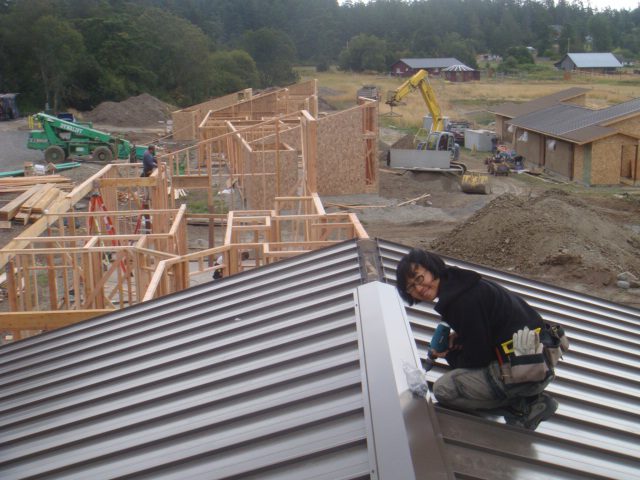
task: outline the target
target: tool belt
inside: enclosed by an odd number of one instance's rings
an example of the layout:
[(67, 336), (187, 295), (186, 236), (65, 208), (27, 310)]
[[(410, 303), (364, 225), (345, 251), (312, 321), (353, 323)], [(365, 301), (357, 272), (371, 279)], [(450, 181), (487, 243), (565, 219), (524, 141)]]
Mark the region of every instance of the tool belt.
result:
[(529, 382), (541, 382), (554, 373), (554, 369), (562, 357), (564, 352), (569, 350), (569, 342), (561, 325), (545, 322), (543, 327), (535, 329), (538, 333), (543, 347), (542, 353), (516, 356), (513, 349), (513, 340), (507, 340), (495, 348), (504, 385), (519, 384)]

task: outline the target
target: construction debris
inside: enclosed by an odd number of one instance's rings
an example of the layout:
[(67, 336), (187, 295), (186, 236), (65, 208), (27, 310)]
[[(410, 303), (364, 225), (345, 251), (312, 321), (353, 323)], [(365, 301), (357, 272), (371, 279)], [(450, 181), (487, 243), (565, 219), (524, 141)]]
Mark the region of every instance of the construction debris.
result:
[(406, 205), (411, 204), (415, 205), (418, 201), (422, 200), (430, 196), (429, 192), (424, 194), (406, 201), (400, 203), (396, 205), (397, 207)]
[(323, 204), (328, 207), (336, 207), (342, 209), (354, 209), (377, 208), (382, 208), (390, 206), (385, 204), (381, 205), (360, 205), (356, 204), (352, 205), (343, 204), (330, 202), (327, 202)]

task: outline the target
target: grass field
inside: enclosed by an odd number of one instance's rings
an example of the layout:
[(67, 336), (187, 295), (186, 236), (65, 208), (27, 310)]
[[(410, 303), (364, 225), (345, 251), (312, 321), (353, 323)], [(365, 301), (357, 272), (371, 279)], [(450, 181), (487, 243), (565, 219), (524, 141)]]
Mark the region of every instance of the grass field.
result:
[[(444, 115), (452, 119), (463, 119), (471, 121), (477, 129), (491, 126), (494, 117), (486, 111), (496, 105), (506, 102), (522, 102), (576, 86), (590, 89), (587, 98), (587, 105), (592, 108), (601, 108), (640, 97), (640, 83), (637, 76), (629, 75), (598, 76), (584, 75), (574, 76), (569, 80), (563, 80), (558, 72), (555, 78), (544, 80), (532, 76), (515, 79), (484, 79), (479, 81), (454, 83), (435, 78), (431, 78), (431, 84)], [(356, 92), (364, 84), (375, 84), (384, 96), (380, 104), (381, 125), (413, 130), (421, 127), (423, 117), (429, 113), (418, 91), (405, 98), (406, 105), (395, 107), (394, 112), (402, 116), (383, 116), (391, 110), (384, 103), (387, 91), (397, 89), (405, 79), (388, 76), (331, 71), (327, 72), (316, 72), (314, 68), (298, 68), (302, 81), (314, 78), (318, 80), (319, 96), (336, 108), (343, 109), (355, 105)]]

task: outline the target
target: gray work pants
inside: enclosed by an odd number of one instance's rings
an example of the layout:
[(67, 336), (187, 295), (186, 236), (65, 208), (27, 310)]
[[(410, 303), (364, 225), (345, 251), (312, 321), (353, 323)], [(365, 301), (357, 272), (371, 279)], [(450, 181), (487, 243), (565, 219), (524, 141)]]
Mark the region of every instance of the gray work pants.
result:
[(468, 411), (481, 410), (493, 410), (508, 407), (519, 408), (526, 397), (536, 396), (542, 392), (555, 376), (551, 375), (542, 382), (530, 382), (513, 385), (505, 385), (501, 378), (498, 362), (494, 361), (488, 367), (472, 369), (461, 368), (450, 371), (439, 378), (434, 384), (433, 392), (439, 403), (452, 408)]

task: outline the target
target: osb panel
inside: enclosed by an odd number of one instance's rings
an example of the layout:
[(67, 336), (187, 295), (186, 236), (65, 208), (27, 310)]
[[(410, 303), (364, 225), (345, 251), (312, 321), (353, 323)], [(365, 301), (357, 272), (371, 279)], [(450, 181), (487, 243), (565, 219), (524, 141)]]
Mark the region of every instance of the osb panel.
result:
[(620, 135), (616, 135), (599, 141), (593, 142), (592, 147), (591, 174), (590, 185), (614, 185), (620, 183), (620, 175), (623, 139), (628, 138)]
[(583, 183), (584, 167), (584, 163), (585, 147), (577, 145), (574, 146), (573, 161), (573, 180), (578, 182)]
[(497, 115), (495, 117), (495, 130), (497, 134), (498, 138), (498, 139), (501, 143), (506, 137), (505, 133), (507, 128), (506, 123), (504, 117)]
[(246, 203), (248, 209), (273, 209), (275, 196), (289, 196), (294, 194), (298, 179), (298, 169), (297, 152), (288, 149), (279, 151), (277, 155), (275, 150), (254, 152), (244, 157), (244, 173), (254, 173), (277, 172), (277, 175), (260, 175), (244, 177), (243, 184)]
[(563, 176), (569, 179), (573, 179), (572, 176), (573, 173), (572, 168), (573, 151), (572, 144), (558, 140), (555, 140), (555, 149), (551, 150), (546, 147), (546, 141), (545, 144), (545, 169)]
[(542, 150), (544, 142), (541, 135), (531, 132), (527, 132), (528, 138), (526, 142), (518, 139), (522, 134), (523, 130), (518, 129), (516, 140), (515, 149), (518, 154), (523, 156), (529, 165), (542, 166), (544, 161), (542, 154)]
[(172, 136), (174, 140), (196, 140), (196, 129), (197, 125), (196, 122), (197, 112), (191, 111), (178, 111), (172, 112), (173, 132)]
[[(301, 130), (299, 125), (295, 127), (285, 126), (286, 130), (282, 131), (278, 134), (280, 142), (288, 144), (294, 151), (300, 152), (302, 147), (301, 146)], [(274, 133), (269, 135), (264, 136), (262, 140), (266, 143), (275, 143), (276, 139), (276, 134)], [(260, 149), (257, 145), (254, 149)]]
[(635, 166), (637, 163), (637, 157), (638, 147), (635, 145), (622, 145), (622, 154), (621, 177), (634, 179), (634, 174)]
[(205, 127), (199, 129), (199, 140), (205, 140), (211, 139), (225, 134), (229, 132), (228, 125), (221, 123), (217, 125), (212, 125)]
[(246, 89), (213, 99), (190, 108), (200, 110), (204, 119), (204, 115), (211, 110), (217, 110), (232, 105), (241, 101), (250, 99), (252, 96), (252, 88)]
[(314, 80), (310, 80), (306, 82), (302, 82), (286, 87), (289, 91), (290, 95), (309, 96), (317, 94), (317, 82), (314, 78)]
[(624, 134), (624, 133), (632, 135), (639, 135), (640, 131), (640, 111), (637, 116), (626, 119), (622, 121), (606, 125), (615, 129)]
[(365, 143), (362, 130), (362, 112), (360, 106), (350, 109), (318, 120), (317, 139), (317, 186), (319, 195), (332, 195), (353, 194), (370, 192), (371, 188), (366, 185), (365, 170)]
[[(238, 102), (242, 99), (249, 99), (252, 95), (252, 88), (243, 90), (207, 101), (178, 111), (172, 112), (173, 128), (174, 133), (173, 138), (176, 140), (196, 140), (197, 128), (200, 122), (210, 110), (217, 110), (234, 104)], [(191, 126), (188, 129), (187, 125)]]
[(279, 91), (276, 91), (254, 97), (251, 100), (213, 111), (210, 116), (213, 118), (227, 118), (244, 116), (251, 119), (255, 119), (259, 120), (266, 116), (272, 116), (278, 109), (278, 97)]

